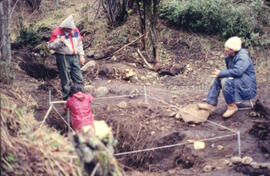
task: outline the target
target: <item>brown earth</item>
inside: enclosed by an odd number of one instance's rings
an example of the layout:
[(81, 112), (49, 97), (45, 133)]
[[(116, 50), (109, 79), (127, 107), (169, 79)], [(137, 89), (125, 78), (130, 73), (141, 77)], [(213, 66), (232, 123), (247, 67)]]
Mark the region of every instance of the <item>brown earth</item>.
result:
[[(136, 54), (136, 50), (140, 45), (139, 41), (112, 56), (110, 55), (121, 47), (139, 37), (137, 33), (138, 25), (135, 20), (130, 19), (126, 24), (111, 31), (101, 26), (94, 25), (89, 29), (83, 27), (83, 22), (81, 25), (83, 38), (86, 48), (87, 62), (95, 60), (95, 65), (83, 72), (87, 92), (93, 94), (95, 98), (92, 104), (92, 109), (96, 120), (104, 120), (111, 125), (118, 143), (115, 153), (120, 153), (149, 148), (153, 148), (182, 143), (183, 145), (119, 156), (115, 156), (128, 175), (135, 176), (149, 176), (200, 175), (204, 176), (213, 175), (225, 176), (258, 175), (269, 175), (269, 170), (262, 168), (255, 170), (244, 164), (233, 165), (228, 162), (232, 156), (238, 156), (237, 135), (223, 138), (217, 137), (234, 133), (211, 123), (213, 122), (241, 132), (241, 156), (251, 156), (255, 162), (270, 163), (270, 152), (269, 147), (270, 134), (269, 123), (270, 113), (257, 104), (256, 109), (240, 111), (227, 120), (222, 119), (222, 114), (225, 110), (225, 104), (221, 95), (220, 102), (215, 112), (209, 117), (207, 122), (198, 124), (184, 122), (175, 116), (179, 109), (189, 104), (201, 102), (205, 99), (209, 87), (213, 78), (209, 76), (214, 68), (224, 68), (223, 60), (224, 56), (222, 43), (212, 36), (206, 36), (190, 33), (168, 28), (159, 22), (160, 42), (160, 64), (162, 72), (156, 72), (149, 70), (140, 57)], [(61, 100), (60, 81), (54, 57), (49, 55), (45, 61), (40, 61), (31, 46), (21, 48), (13, 51), (13, 69), (16, 75), (15, 80), (16, 86), (22, 88), (37, 101), (37, 105), (32, 107), (35, 111), (35, 118), (40, 122), (49, 108), (49, 89), (52, 93), (52, 101)], [(263, 103), (263, 107), (270, 107), (269, 67), (270, 63), (269, 51), (256, 52), (252, 50), (251, 55), (256, 67), (258, 82), (258, 94), (253, 103), (258, 99)], [(56, 112), (52, 112), (46, 121), (48, 125), (60, 131), (65, 137), (69, 131), (67, 126)], [(195, 150), (190, 140), (202, 140), (207, 139), (203, 150)], [(109, 91), (104, 97), (98, 97), (96, 90), (100, 87), (107, 87)], [(57, 105), (58, 112), (65, 118), (67, 118), (62, 105)], [(136, 74), (130, 78), (125, 77), (126, 69), (132, 70)], [(172, 68), (180, 68), (173, 74), (167, 74)]]
[[(214, 138), (234, 133), (207, 122), (200, 124), (185, 123), (175, 116), (179, 108), (192, 103), (202, 102), (205, 97), (212, 78), (208, 76), (212, 68), (222, 65), (222, 60), (214, 60), (220, 56), (214, 55), (210, 58), (203, 57), (202, 50), (192, 56), (185, 47), (186, 45), (171, 37), (169, 41), (164, 39), (164, 52), (170, 52), (171, 62), (163, 62), (165, 68), (178, 63), (184, 68), (182, 72), (173, 76), (161, 76), (157, 73), (149, 70), (140, 62), (136, 62), (139, 58), (132, 58), (127, 53), (132, 51), (133, 47), (128, 48), (120, 54), (115, 56), (116, 60), (97, 60), (88, 57), (87, 61), (95, 60), (96, 64), (85, 71), (84, 75), (87, 91), (95, 96), (97, 87), (108, 87), (109, 93), (104, 97), (116, 97), (110, 98), (95, 97), (92, 107), (96, 120), (104, 120), (110, 124), (118, 141), (116, 153), (159, 147), (174, 144), (184, 143), (183, 145), (131, 154), (116, 156), (122, 166), (129, 175), (231, 175), (245, 175), (235, 170), (236, 166), (227, 164), (227, 160), (238, 155), (237, 135), (205, 141), (206, 147), (201, 150), (195, 150), (189, 140), (200, 140)], [(48, 90), (52, 91), (52, 100), (61, 100), (60, 83), (55, 62), (52, 56), (43, 64), (38, 63), (21, 49), (14, 52), (16, 71), (16, 85), (24, 88), (27, 93), (31, 94), (38, 103), (35, 109), (36, 120), (42, 120), (48, 108), (49, 99)], [(268, 120), (270, 114), (250, 116), (255, 110), (246, 110), (240, 111), (226, 121), (221, 116), (225, 109), (225, 105), (222, 96), (217, 110), (210, 116), (209, 120), (235, 130), (239, 130), (241, 134), (241, 156), (249, 156), (258, 162), (270, 162), (269, 151), (260, 149), (260, 139), (249, 133), (256, 120)], [(46, 121), (50, 126), (59, 130), (63, 135), (67, 134), (68, 128), (56, 112), (52, 112)], [(261, 83), (258, 79), (259, 94), (255, 99), (268, 100), (270, 96), (269, 91), (268, 82)], [(131, 79), (124, 79), (125, 69), (131, 69), (137, 74)], [(56, 107), (61, 115), (66, 118), (66, 114), (61, 104)], [(191, 69), (185, 68), (186, 63), (190, 65)], [(265, 132), (269, 135), (269, 125)], [(119, 97), (117, 96), (130, 95), (129, 97)], [(269, 101), (263, 105), (270, 106)], [(146, 100), (144, 94), (148, 95)]]

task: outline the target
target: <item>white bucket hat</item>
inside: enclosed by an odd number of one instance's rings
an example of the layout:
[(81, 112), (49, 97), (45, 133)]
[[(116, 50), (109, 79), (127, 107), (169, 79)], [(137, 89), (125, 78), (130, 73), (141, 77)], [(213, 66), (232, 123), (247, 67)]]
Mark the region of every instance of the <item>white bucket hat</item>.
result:
[(240, 38), (236, 36), (229, 38), (225, 43), (225, 47), (228, 48), (232, 49), (234, 51), (239, 51), (241, 48), (242, 43)]

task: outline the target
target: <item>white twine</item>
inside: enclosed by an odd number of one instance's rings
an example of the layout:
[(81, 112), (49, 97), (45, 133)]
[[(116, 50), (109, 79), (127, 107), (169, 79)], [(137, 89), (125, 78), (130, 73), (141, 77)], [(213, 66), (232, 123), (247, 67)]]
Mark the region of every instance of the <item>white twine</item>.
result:
[[(241, 154), (241, 149), (240, 132), (238, 131), (236, 131), (225, 126), (221, 125), (209, 120), (207, 120), (207, 122), (223, 128), (228, 130), (234, 133), (235, 134), (232, 134), (220, 136), (198, 140), (202, 142), (207, 141), (219, 139), (233, 136), (237, 135), (238, 147), (238, 151), (239, 157)], [(164, 145), (164, 146), (148, 148), (144, 149), (136, 150), (125, 152), (118, 153), (114, 154), (114, 156), (118, 156), (131, 154), (143, 152), (152, 151), (156, 150), (161, 149), (176, 147), (178, 146), (191, 144), (190, 142), (186, 142), (184, 143), (180, 143), (168, 145)], [(74, 131), (62, 116), (61, 116), (57, 110), (53, 105), (54, 104), (66, 103), (66, 101), (51, 101), (51, 95), (49, 91), (49, 101), (50, 106), (40, 126), (40, 128), (41, 128), (52, 108), (53, 108), (63, 121), (68, 125), (69, 129), (72, 129), (72, 131)], [(146, 87), (144, 85), (144, 94), (137, 94), (137, 96), (142, 95), (140, 96), (144, 96), (146, 101), (147, 101), (147, 97), (161, 102), (165, 102), (163, 100), (147, 95), (146, 91)], [(123, 95), (121, 96), (102, 97), (96, 98), (93, 100), (106, 99), (113, 99), (118, 98), (129, 97), (132, 95)], [(168, 92), (170, 91), (165, 91)]]

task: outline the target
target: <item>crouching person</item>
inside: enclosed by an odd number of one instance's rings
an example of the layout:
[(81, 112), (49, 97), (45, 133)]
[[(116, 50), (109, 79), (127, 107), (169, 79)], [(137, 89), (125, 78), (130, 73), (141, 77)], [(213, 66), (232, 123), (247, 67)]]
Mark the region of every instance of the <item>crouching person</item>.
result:
[(117, 142), (114, 138), (111, 130), (105, 122), (106, 121), (94, 121), (94, 119), (90, 105), (93, 99), (92, 95), (83, 93), (80, 85), (72, 84), (70, 89), (70, 93), (65, 106), (70, 109), (72, 126), (75, 132), (73, 133), (72, 140), (73, 145), (78, 155), (83, 166), (83, 175), (108, 176), (123, 176), (117, 162), (113, 155), (114, 151), (114, 147), (116, 146)]
[(94, 127), (94, 119), (90, 105), (93, 99), (92, 95), (83, 93), (82, 90), (81, 86), (77, 84), (73, 84), (70, 89), (70, 93), (65, 106), (70, 110), (71, 114), (71, 118), (72, 128), (76, 131), (82, 132), (83, 127)]
[(238, 108), (235, 101), (243, 101), (253, 99), (256, 95), (256, 76), (254, 67), (251, 59), (246, 49), (241, 48), (242, 43), (240, 37), (230, 37), (225, 43), (225, 51), (228, 56), (225, 58), (226, 68), (222, 70), (215, 69), (213, 73), (216, 78), (211, 86), (207, 96), (206, 103), (201, 103), (197, 105), (201, 109), (208, 110), (213, 113), (217, 105), (218, 101), (218, 98), (221, 88), (223, 93), (224, 98), (227, 104), (227, 109), (223, 116), (224, 118), (228, 118), (238, 111)]

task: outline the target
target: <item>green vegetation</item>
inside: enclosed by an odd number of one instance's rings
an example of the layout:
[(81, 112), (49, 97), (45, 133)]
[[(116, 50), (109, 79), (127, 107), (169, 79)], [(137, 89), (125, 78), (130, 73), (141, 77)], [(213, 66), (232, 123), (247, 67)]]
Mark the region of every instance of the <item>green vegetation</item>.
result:
[(262, 27), (264, 25), (269, 25), (269, 13), (264, 7), (264, 0), (255, 0), (248, 4), (243, 3), (241, 4), (236, 4), (231, 1), (213, 0), (198, 0), (188, 1), (184, 0), (182, 1), (166, 1), (160, 5), (160, 17), (166, 20), (168, 23), (187, 30), (204, 33), (211, 35), (218, 35), (221, 39), (226, 40), (228, 37), (236, 35), (246, 39), (246, 45), (257, 45), (262, 46), (270, 44), (270, 42), (264, 34), (263, 36)]
[[(0, 97), (1, 95), (1, 158), (3, 162), (1, 165), (1, 175), (30, 175), (80, 175), (81, 171), (79, 161), (74, 149), (68, 139), (60, 135), (56, 130), (45, 126), (41, 127), (41, 123), (35, 120), (33, 111), (29, 111), (29, 107), (33, 107), (36, 106), (36, 102), (29, 96), (24, 96), (26, 92), (13, 88), (9, 88), (6, 94), (1, 92)], [(20, 106), (19, 104), (22, 104), (26, 106)], [(18, 104), (14, 104), (15, 101)]]
[(15, 44), (20, 46), (21, 45), (34, 45), (40, 42), (40, 36), (38, 32), (38, 30), (35, 30), (33, 24), (31, 24), (28, 26), (26, 26), (24, 25), (22, 17), (20, 17), (19, 20), (19, 22), (17, 26), (18, 31), (18, 35), (15, 41)]

